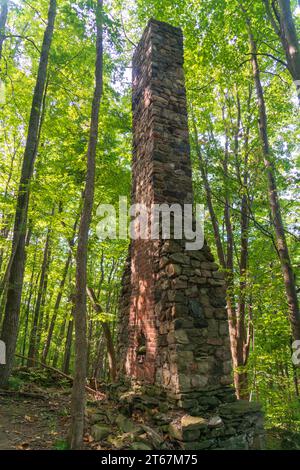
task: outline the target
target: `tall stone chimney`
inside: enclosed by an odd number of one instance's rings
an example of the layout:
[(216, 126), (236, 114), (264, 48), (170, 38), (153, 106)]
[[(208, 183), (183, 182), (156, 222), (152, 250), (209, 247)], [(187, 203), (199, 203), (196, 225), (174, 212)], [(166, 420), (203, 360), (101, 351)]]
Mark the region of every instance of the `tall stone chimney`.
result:
[[(185, 240), (178, 240), (171, 236), (171, 240), (132, 240), (121, 300), (121, 315), (120, 342), (122, 371), (128, 377), (157, 385), (182, 402), (182, 397), (212, 389), (224, 389), (231, 384), (231, 362), (223, 275), (218, 268), (207, 245), (197, 251), (185, 250)], [(183, 64), (183, 41), (181, 29), (151, 19), (136, 50), (133, 60), (133, 123), (132, 202), (146, 204), (150, 211), (151, 204), (178, 204), (182, 207), (193, 202), (187, 111)]]

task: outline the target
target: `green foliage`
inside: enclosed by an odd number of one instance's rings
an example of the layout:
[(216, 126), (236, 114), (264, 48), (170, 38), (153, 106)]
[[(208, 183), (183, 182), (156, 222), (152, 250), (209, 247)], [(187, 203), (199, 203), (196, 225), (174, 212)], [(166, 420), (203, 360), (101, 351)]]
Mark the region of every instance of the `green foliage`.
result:
[(17, 376), (11, 376), (9, 379), (9, 389), (16, 391), (20, 391), (22, 388), (24, 384), (24, 382), (22, 378)]
[(54, 450), (69, 450), (69, 446), (67, 441), (63, 440), (58, 440), (54, 442), (53, 447)]
[(24, 368), (20, 368), (15, 370), (13, 375), (11, 379), (23, 385), (27, 383), (28, 384), (34, 384), (46, 388), (50, 386), (54, 386), (62, 388), (69, 387), (70, 385), (70, 380), (61, 376), (57, 373), (51, 370), (42, 368)]

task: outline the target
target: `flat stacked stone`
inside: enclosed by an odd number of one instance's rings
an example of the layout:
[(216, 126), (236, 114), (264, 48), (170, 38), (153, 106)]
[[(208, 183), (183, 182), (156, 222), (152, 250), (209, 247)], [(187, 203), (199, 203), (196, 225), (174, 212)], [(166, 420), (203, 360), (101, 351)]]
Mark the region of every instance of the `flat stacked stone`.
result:
[[(224, 279), (206, 242), (201, 250), (194, 251), (186, 250), (186, 240), (176, 240), (172, 235), (169, 241), (160, 236), (158, 240), (131, 240), (120, 302), (120, 314), (118, 338), (119, 356), (119, 376), (154, 385), (166, 393), (169, 401), (177, 407), (194, 415), (215, 410), (223, 404), (234, 402), (235, 398), (232, 383), (232, 370), (227, 315), (225, 307), (225, 286)], [(183, 66), (183, 41), (181, 29), (151, 19), (133, 56), (133, 120), (132, 203), (144, 203), (150, 211), (153, 204), (180, 204), (182, 208), (193, 201), (187, 110)], [(148, 234), (151, 229), (149, 221)]]

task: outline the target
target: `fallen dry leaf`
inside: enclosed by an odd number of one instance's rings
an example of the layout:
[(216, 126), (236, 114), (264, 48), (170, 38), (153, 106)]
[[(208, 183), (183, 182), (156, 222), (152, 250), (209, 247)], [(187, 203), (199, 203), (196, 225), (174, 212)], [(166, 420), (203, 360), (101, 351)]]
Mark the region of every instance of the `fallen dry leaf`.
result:
[(34, 418), (28, 415), (25, 415), (24, 417), (27, 422), (33, 422), (34, 420)]
[(25, 442), (16, 447), (19, 449), (22, 450), (28, 450), (30, 449), (29, 444), (30, 443)]

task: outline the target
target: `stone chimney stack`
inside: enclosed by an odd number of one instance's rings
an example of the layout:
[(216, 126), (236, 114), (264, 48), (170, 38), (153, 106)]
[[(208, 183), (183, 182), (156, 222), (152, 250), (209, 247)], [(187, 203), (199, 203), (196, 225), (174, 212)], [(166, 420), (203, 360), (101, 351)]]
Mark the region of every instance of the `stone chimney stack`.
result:
[[(215, 390), (222, 394), (232, 382), (228, 326), (225, 304), (224, 280), (207, 245), (199, 251), (185, 250), (185, 240), (178, 240), (171, 236), (171, 240), (132, 240), (121, 302), (120, 349), (122, 371), (126, 376), (160, 386), (180, 402), (194, 400), (204, 392)], [(145, 204), (149, 208), (154, 204), (178, 204), (182, 207), (193, 202), (187, 111), (183, 64), (183, 41), (181, 29), (151, 19), (135, 52), (133, 60), (133, 123), (132, 202)]]

